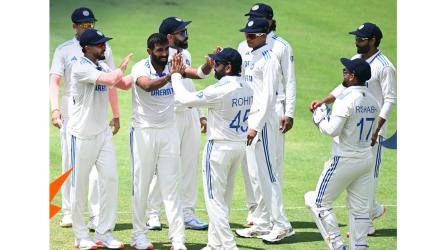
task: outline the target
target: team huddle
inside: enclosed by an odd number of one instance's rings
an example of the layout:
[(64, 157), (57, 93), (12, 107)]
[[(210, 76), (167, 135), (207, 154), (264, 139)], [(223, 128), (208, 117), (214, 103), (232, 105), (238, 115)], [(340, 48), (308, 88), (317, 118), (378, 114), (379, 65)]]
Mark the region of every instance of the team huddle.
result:
[[(163, 204), (168, 224), (168, 236), (173, 250), (185, 249), (185, 229), (208, 230), (208, 241), (205, 250), (216, 249), (227, 250), (238, 249), (234, 237), (259, 238), (266, 243), (275, 243), (296, 234), (283, 207), (284, 134), (293, 128), (296, 96), (293, 50), (288, 42), (275, 34), (276, 24), (272, 8), (268, 4), (256, 3), (245, 15), (248, 19), (241, 31), (246, 39), (238, 45), (238, 49), (217, 47), (198, 68), (192, 67), (192, 58), (188, 49), (188, 25), (192, 22), (169, 16), (162, 20), (158, 30), (147, 38), (147, 57), (132, 66), (130, 75), (124, 75), (133, 53), (126, 56), (117, 69), (114, 64), (111, 48), (107, 42), (112, 39), (93, 27), (96, 21), (93, 11), (84, 7), (76, 9), (71, 16), (75, 37), (56, 48), (50, 72), (50, 94), (53, 125), (60, 128), (63, 173), (73, 167), (71, 175), (62, 187), (62, 218), (59, 226), (73, 228), (75, 246), (81, 249), (96, 249), (100, 245), (114, 250), (124, 248), (124, 244), (113, 236), (117, 211), (118, 179), (115, 149), (112, 138), (120, 128), (117, 88), (132, 92), (132, 113), (129, 139), (131, 166), (132, 235), (130, 245), (137, 249), (154, 249), (147, 235), (148, 230), (161, 230), (160, 213)], [(376, 233), (371, 221), (385, 214), (386, 208), (376, 202), (375, 196), (383, 150), (380, 144), (386, 135), (387, 119), (396, 100), (394, 67), (378, 48), (383, 35), (378, 26), (372, 23), (365, 23), (350, 33), (355, 36), (357, 54), (350, 59), (342, 58), (344, 81), (323, 99), (312, 101), (309, 106), (313, 120), (320, 132), (333, 138), (331, 159), (326, 162), (315, 190), (304, 194), (305, 204), (329, 249), (346, 249), (332, 205), (342, 192), (346, 189), (349, 215), (349, 249), (368, 249), (367, 236)], [(245, 228), (232, 231), (228, 222), (236, 172), (240, 165), (244, 179), (248, 214)], [(197, 196), (200, 134), (206, 133), (207, 140), (202, 153), (202, 172), (204, 196), (209, 222), (205, 223), (194, 215)], [(207, 78), (213, 70), (216, 82), (201, 90), (195, 88), (193, 80)], [(87, 190), (90, 222), (84, 223), (84, 215)], [(60, 106), (58, 99), (61, 79), (65, 84)], [(108, 104), (112, 109), (112, 121), (108, 121)], [(95, 230), (93, 239), (89, 235), (89, 230)]]

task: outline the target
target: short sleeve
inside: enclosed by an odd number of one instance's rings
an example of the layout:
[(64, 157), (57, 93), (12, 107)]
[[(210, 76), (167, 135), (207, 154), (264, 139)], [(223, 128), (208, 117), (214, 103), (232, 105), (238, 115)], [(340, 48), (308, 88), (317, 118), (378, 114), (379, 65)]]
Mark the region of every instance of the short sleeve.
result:
[(139, 77), (144, 76), (150, 77), (150, 68), (148, 60), (144, 60), (139, 62), (132, 67), (131, 74), (133, 83), (135, 83)]
[(73, 67), (72, 75), (79, 83), (96, 84), (97, 79), (98, 79), (103, 72), (96, 69), (93, 65), (85, 63), (83, 63), (85, 64), (75, 63)]

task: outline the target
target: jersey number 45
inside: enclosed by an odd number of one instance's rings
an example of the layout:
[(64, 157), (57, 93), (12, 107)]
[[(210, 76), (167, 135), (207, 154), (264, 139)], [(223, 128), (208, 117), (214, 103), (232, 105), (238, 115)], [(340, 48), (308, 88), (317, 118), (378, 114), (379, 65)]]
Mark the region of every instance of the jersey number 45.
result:
[(248, 116), (250, 109), (246, 109), (242, 119), (241, 112), (243, 110), (239, 110), (239, 111), (231, 122), (229, 126), (231, 128), (236, 130), (236, 132), (239, 132), (239, 128), (242, 132), (246, 132), (248, 128), (248, 126), (246, 126), (244, 127), (243, 125), (247, 124)]

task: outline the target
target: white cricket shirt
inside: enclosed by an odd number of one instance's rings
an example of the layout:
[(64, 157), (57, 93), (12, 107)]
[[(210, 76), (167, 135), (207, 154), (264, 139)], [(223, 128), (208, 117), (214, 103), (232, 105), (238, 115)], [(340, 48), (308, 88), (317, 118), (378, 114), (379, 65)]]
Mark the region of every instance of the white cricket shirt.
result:
[(68, 130), (73, 135), (79, 138), (90, 138), (95, 136), (106, 129), (108, 126), (108, 119), (107, 115), (108, 105), (108, 86), (96, 84), (96, 81), (103, 72), (110, 72), (111, 70), (104, 62), (99, 61), (97, 65), (87, 58), (81, 56), (73, 66), (71, 74), (71, 93), (73, 102), (70, 119), (68, 125)]
[(175, 90), (175, 97), (177, 101), (187, 106), (198, 107), (208, 107), (207, 136), (207, 140), (246, 141), (248, 125), (248, 118), (253, 99), (252, 90), (248, 85), (244, 83), (241, 77), (237, 76), (225, 76), (216, 83), (207, 87), (203, 91), (191, 92), (186, 89), (179, 74), (172, 75), (172, 84)]
[(170, 81), (161, 88), (147, 92), (136, 84), (137, 79), (142, 76), (154, 79), (162, 77), (169, 73), (169, 64), (167, 64), (162, 72), (156, 72), (151, 63), (150, 57), (142, 60), (135, 64), (132, 68), (131, 74), (133, 79), (132, 90), (132, 109), (133, 109), (131, 126), (136, 127), (145, 128), (149, 127), (158, 128), (166, 127), (174, 122), (174, 92)]
[(281, 73), (280, 65), (276, 57), (267, 45), (265, 45), (253, 51), (246, 51), (242, 57), (242, 75), (246, 84), (250, 86), (253, 91), (253, 102), (249, 116), (249, 122), (248, 120), (249, 127), (260, 133), (268, 118), (268, 114), (271, 112), (275, 112), (276, 96), (276, 91), (278, 87)]
[[(56, 48), (52, 61), (51, 69), (50, 70), (50, 74), (54, 74), (59, 75), (63, 78), (64, 85), (63, 90), (63, 99), (61, 107), (61, 111), (64, 117), (69, 117), (69, 105), (72, 105), (72, 100), (69, 100), (71, 96), (71, 73), (73, 64), (79, 60), (79, 58), (84, 56), (83, 52), (78, 40), (74, 36), (73, 38), (63, 43)], [(115, 68), (112, 53), (110, 46), (106, 42), (106, 48), (105, 55), (106, 59), (104, 61), (108, 65), (110, 69), (114, 70)]]
[(376, 130), (377, 124), (377, 119), (379, 112), (379, 107), (375, 98), (365, 86), (350, 86), (335, 100), (330, 118), (336, 116), (346, 118), (346, 121), (340, 135), (333, 138), (332, 149), (332, 154), (336, 156), (351, 157), (357, 158), (364, 157), (372, 153), (372, 147), (370, 146), (372, 133)]
[[(385, 55), (384, 56), (380, 50), (371, 57), (366, 60), (370, 65), (371, 69), (371, 78), (367, 81), (366, 85), (373, 96), (375, 97), (380, 108), (379, 116), (387, 120), (381, 129), (379, 134), (385, 137), (387, 129), (388, 119), (391, 112), (391, 106), (396, 103), (396, 86), (395, 69), (393, 65)], [(341, 84), (330, 93), (337, 98), (346, 88)], [(357, 54), (350, 59), (362, 58), (361, 54)]]

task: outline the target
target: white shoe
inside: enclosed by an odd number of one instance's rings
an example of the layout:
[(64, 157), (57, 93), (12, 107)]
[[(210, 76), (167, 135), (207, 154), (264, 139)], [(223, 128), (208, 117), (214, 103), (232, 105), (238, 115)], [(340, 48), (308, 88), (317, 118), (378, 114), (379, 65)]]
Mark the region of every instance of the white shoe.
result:
[(146, 221), (146, 225), (149, 230), (162, 230), (162, 228), (160, 222), (159, 217), (155, 215), (156, 216), (150, 216), (147, 222)]
[(99, 216), (98, 215), (96, 216), (92, 216), (90, 217), (88, 222), (87, 227), (90, 230), (95, 231), (95, 230), (98, 225), (99, 220)]
[(83, 238), (81, 239), (75, 239), (75, 244), (74, 244), (76, 248), (83, 249), (87, 250), (90, 249), (94, 250), (97, 249), (97, 245), (91, 240), (88, 238)]
[(258, 230), (256, 228), (252, 227), (248, 228), (240, 229), (235, 230), (236, 235), (240, 237), (247, 238), (255, 238), (259, 236), (266, 235), (270, 233), (270, 231)]
[(115, 239), (111, 232), (106, 233), (104, 234), (100, 234), (96, 232), (94, 235), (93, 241), (97, 244), (96, 245), (105, 247), (109, 249), (120, 249), (124, 248), (124, 243), (120, 242), (119, 240)]
[(60, 221), (60, 227), (66, 228), (71, 227), (72, 227), (72, 219), (71, 214), (65, 214)]
[(377, 208), (374, 214), (372, 215), (371, 219), (374, 220), (379, 218), (385, 214), (387, 210), (387, 208), (383, 206), (378, 204), (377, 207)]
[(172, 242), (172, 246), (171, 246), (170, 250), (187, 250), (187, 249), (183, 243), (177, 242)]
[(274, 243), (280, 241), (285, 238), (288, 237), (292, 236), (296, 233), (295, 232), (292, 227), (290, 227), (286, 229), (274, 229), (268, 234), (264, 235), (261, 237), (264, 243)]
[(145, 235), (144, 236), (140, 236), (140, 237), (136, 239), (132, 239), (130, 246), (136, 248), (134, 249), (145, 250), (153, 250), (154, 248), (152, 244), (147, 238)]

